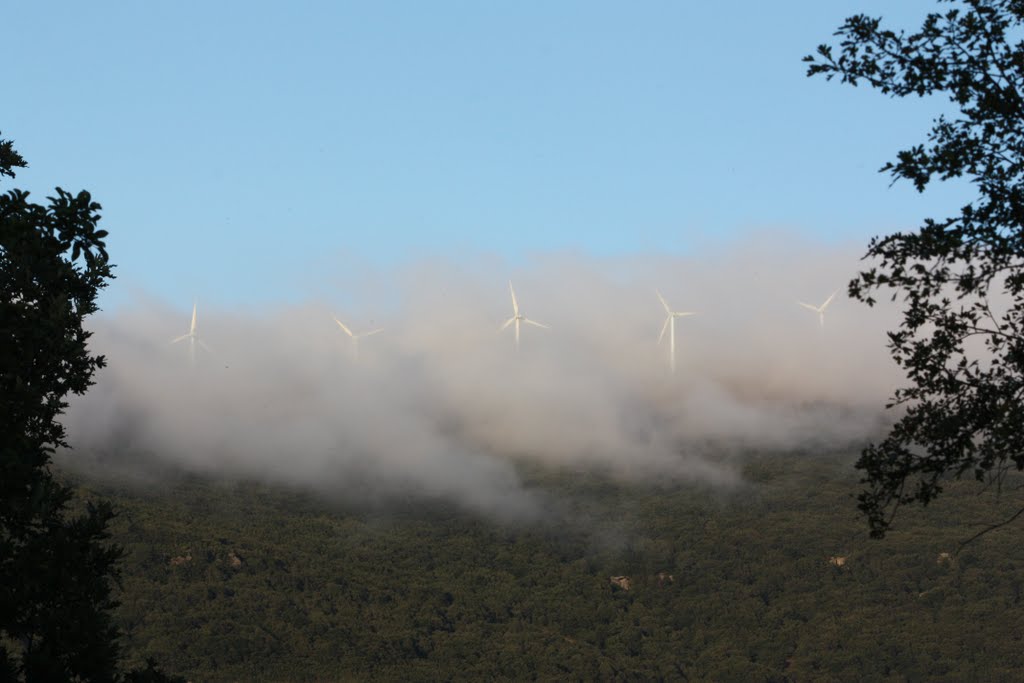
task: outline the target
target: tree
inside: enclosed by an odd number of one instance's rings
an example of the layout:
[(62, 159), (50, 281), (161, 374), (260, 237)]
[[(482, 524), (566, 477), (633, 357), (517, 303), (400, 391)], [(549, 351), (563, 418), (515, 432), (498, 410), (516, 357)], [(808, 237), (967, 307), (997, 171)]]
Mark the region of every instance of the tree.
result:
[(917, 230), (872, 238), (865, 257), (873, 264), (849, 283), (850, 295), (871, 306), (879, 289), (904, 302), (900, 326), (888, 334), (891, 356), (906, 372), (908, 385), (896, 391), (888, 407), (900, 406), (900, 417), (885, 439), (864, 449), (856, 466), (864, 472), (858, 506), (867, 516), (872, 536), (883, 537), (900, 505), (932, 502), (951, 478), (972, 477), (1000, 488), (1010, 472), (1024, 468), (1024, 192), (1024, 43), (1014, 42), (1024, 22), (1024, 3), (1019, 0), (940, 0), (951, 8), (927, 15), (920, 30), (911, 34), (884, 29), (880, 19), (859, 15), (848, 18), (835, 35), (842, 37), (838, 50), (822, 44), (815, 55), (805, 57), (809, 76), (822, 75), (855, 86), (863, 82), (891, 97), (944, 96), (956, 107), (956, 115), (935, 118), (926, 142), (901, 151), (880, 170), (923, 191), (935, 179), (968, 178), (977, 188), (977, 197), (954, 217), (926, 220)]
[[(97, 310), (96, 295), (113, 276), (104, 244), (105, 231), (97, 229), (100, 207), (85, 191), (73, 195), (58, 187), (46, 206), (30, 203), (27, 192), (12, 190), (0, 195), (0, 680), (55, 680), (109, 681), (123, 678), (118, 670), (118, 633), (109, 613), (118, 604), (111, 598), (111, 582), (117, 579), (116, 564), (123, 550), (109, 543), (108, 523), (115, 513), (107, 502), (87, 503), (82, 513), (71, 513), (72, 490), (55, 479), (49, 467), (54, 449), (68, 446), (64, 426), (58, 421), (69, 393), (81, 394), (91, 385), (94, 372), (105, 364), (102, 356), (90, 355), (86, 344), (91, 334), (82, 327), (84, 318)], [(14, 177), (15, 169), (27, 166), (10, 141), (0, 140), (0, 177)], [(168, 680), (151, 664), (146, 670), (129, 673), (128, 680)]]

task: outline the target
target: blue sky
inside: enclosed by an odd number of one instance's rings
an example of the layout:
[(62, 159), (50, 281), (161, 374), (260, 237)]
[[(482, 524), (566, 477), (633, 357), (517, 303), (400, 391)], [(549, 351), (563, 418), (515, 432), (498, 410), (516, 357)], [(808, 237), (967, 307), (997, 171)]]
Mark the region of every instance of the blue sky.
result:
[(898, 150), (921, 141), (942, 102), (888, 100), (873, 91), (805, 78), (801, 57), (829, 38), (846, 15), (859, 12), (885, 16), (893, 25), (913, 28), (936, 3), (922, 0), (900, 2), (795, 0), (771, 3), (613, 2), (323, 2), (21, 2), (5, 8), (6, 96), (0, 128), (32, 165), (14, 184), (44, 196), (54, 186), (90, 190), (102, 205), (119, 278), (105, 298), (111, 304), (139, 289), (187, 307), (194, 296), (231, 307), (293, 300), (324, 291), (334, 269), (354, 262), (387, 268), (425, 257), (468, 261), (497, 254), (516, 264), (544, 251), (571, 251), (606, 258), (652, 254), (697, 254), (710, 243), (741, 239), (751, 231), (786, 229), (826, 241), (865, 242), (871, 235), (916, 226), (925, 215), (946, 216), (971, 196), (966, 186), (939, 187), (922, 195), (875, 172)]

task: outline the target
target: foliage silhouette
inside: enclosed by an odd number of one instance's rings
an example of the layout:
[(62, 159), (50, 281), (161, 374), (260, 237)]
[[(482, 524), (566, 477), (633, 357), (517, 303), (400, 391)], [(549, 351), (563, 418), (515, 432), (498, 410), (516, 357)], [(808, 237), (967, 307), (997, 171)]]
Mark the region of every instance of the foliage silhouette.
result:
[(873, 238), (865, 256), (875, 264), (850, 282), (850, 295), (872, 306), (877, 291), (890, 289), (893, 300), (901, 298), (905, 306), (899, 328), (889, 333), (891, 356), (907, 373), (908, 385), (896, 391), (890, 404), (904, 411), (885, 439), (866, 448), (856, 466), (864, 472), (859, 504), (875, 537), (884, 536), (901, 504), (932, 502), (951, 478), (972, 477), (1001, 489), (1007, 473), (1024, 468), (1024, 240), (1024, 43), (1017, 42), (1024, 17), (1024, 3), (1012, 0), (963, 0), (944, 12), (929, 13), (916, 34), (883, 29), (880, 19), (859, 15), (848, 18), (838, 31), (839, 50), (825, 44), (807, 58), (809, 76), (822, 75), (855, 86), (863, 82), (891, 97), (944, 96), (959, 110), (955, 116), (935, 118), (926, 143), (909, 147), (881, 169), (896, 180), (909, 180), (921, 192), (935, 179), (967, 178), (977, 187), (978, 197), (951, 218), (928, 219), (915, 231)]
[[(118, 633), (110, 614), (117, 604), (111, 597), (111, 582), (118, 578), (116, 564), (123, 554), (121, 547), (107, 543), (113, 510), (108, 502), (87, 503), (79, 514), (72, 513), (72, 490), (55, 479), (49, 468), (54, 449), (68, 446), (63, 425), (58, 421), (69, 393), (82, 394), (92, 383), (92, 375), (105, 364), (103, 357), (90, 355), (86, 345), (91, 334), (82, 327), (84, 318), (97, 310), (96, 295), (113, 276), (104, 245), (106, 231), (97, 229), (100, 206), (84, 191), (74, 196), (58, 187), (46, 206), (29, 202), (28, 193), (15, 189), (0, 195), (0, 680), (52, 681), (63, 680), (100, 681), (118, 680)], [(16, 169), (27, 165), (8, 140), (0, 140), (0, 177), (14, 177)], [(138, 675), (159, 675), (152, 667)]]

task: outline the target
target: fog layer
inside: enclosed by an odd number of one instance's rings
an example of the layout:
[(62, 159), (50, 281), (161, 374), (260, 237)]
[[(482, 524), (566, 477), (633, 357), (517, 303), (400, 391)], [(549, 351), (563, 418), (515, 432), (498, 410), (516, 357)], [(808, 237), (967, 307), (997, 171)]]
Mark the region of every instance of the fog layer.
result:
[[(520, 481), (515, 463), (531, 460), (568, 471), (597, 470), (623, 479), (737, 484), (737, 459), (753, 449), (801, 449), (813, 452), (849, 447), (871, 436), (885, 417), (881, 408), (900, 377), (886, 354), (884, 331), (895, 326), (893, 309), (869, 308), (846, 298), (846, 284), (860, 266), (858, 248), (825, 248), (774, 237), (697, 258), (638, 258), (616, 262), (566, 254), (540, 255), (525, 267), (482, 259), (470, 267), (431, 261), (338, 283), (338, 298), (251, 314), (221, 309), (198, 298), (197, 334), (210, 350), (169, 341), (189, 331), (192, 301), (171, 303), (139, 297), (134, 304), (93, 318), (93, 350), (106, 355), (109, 363), (86, 396), (74, 399), (66, 418), (75, 456), (107, 463), (171, 463), (186, 470), (261, 478), (315, 489), (343, 499), (385, 501), (396, 496), (441, 498), (487, 514), (518, 518), (539, 513), (538, 499)], [(656, 288), (674, 309), (699, 313), (676, 321), (676, 373), (669, 373), (668, 335), (657, 344), (665, 316)], [(524, 325), (518, 352), (512, 328), (498, 329), (513, 314), (507, 281), (514, 283), (522, 314), (551, 328)], [(382, 327), (384, 332), (360, 339), (357, 359), (350, 339), (331, 316), (357, 332)], [(821, 328), (817, 314), (798, 306), (798, 300), (818, 306), (837, 290)]]

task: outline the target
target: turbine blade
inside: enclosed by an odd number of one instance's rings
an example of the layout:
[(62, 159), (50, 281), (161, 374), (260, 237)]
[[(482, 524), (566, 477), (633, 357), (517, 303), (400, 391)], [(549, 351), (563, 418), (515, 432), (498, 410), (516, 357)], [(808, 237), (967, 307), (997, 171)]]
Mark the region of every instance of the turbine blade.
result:
[(361, 334), (358, 336), (365, 337), (366, 337), (374, 335), (379, 333), (383, 331), (383, 328), (378, 328)]
[(517, 300), (511, 281), (509, 281), (509, 287), (513, 306), (514, 316), (515, 317), (519, 316), (519, 308)]
[(545, 324), (540, 323), (527, 318), (523, 318), (523, 322), (541, 328), (550, 329), (550, 326)]
[(819, 310), (823, 311), (829, 305), (840, 290), (837, 290), (833, 292), (829, 298), (822, 304)]
[(684, 317), (696, 315), (699, 314), (696, 312), (672, 312), (672, 316), (675, 317)]
[(816, 312), (820, 312), (818, 308), (818, 307), (811, 305), (801, 301), (798, 301), (798, 304), (803, 307), (809, 310)]
[(667, 313), (671, 314), (671, 310), (669, 306), (663, 297), (658, 290), (655, 290), (656, 295)]
[(170, 342), (170, 344), (174, 344), (187, 339), (191, 337), (193, 335), (189, 334), (185, 334), (183, 335), (178, 337), (174, 339)]
[(662, 327), (661, 332), (658, 338), (658, 344), (661, 343), (667, 330), (672, 317), (670, 314), (665, 320), (665, 322)]
[(190, 327), (190, 333), (193, 334), (196, 332), (197, 322), (197, 306), (196, 302), (194, 302), (192, 315)]
[(209, 353), (213, 353), (212, 349), (202, 340), (197, 337), (195, 339), (197, 344), (202, 347), (205, 351)]
[(500, 326), (499, 331), (502, 331), (509, 327), (516, 319), (516, 317), (511, 317), (513, 318), (508, 319), (505, 323)]
[(352, 331), (339, 320), (336, 318), (332, 318), (337, 324), (350, 338), (355, 336)]

